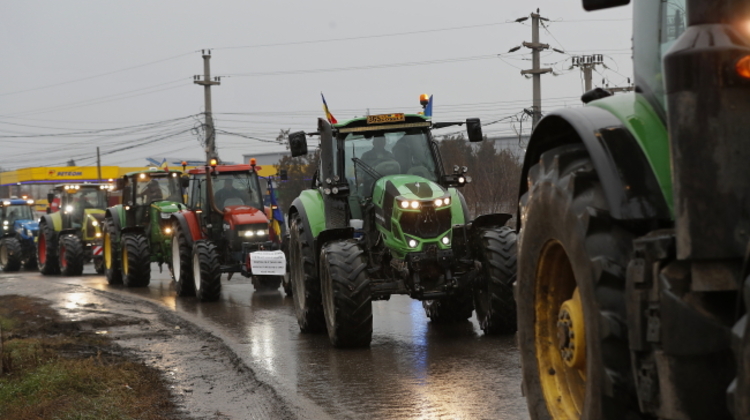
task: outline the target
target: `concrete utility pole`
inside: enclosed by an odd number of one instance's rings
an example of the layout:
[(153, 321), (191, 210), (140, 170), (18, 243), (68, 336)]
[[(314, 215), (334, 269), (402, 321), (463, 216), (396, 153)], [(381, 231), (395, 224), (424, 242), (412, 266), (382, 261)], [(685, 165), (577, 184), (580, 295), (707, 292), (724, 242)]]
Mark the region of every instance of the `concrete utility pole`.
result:
[(198, 75), (194, 76), (194, 83), (200, 85), (204, 86), (205, 109), (206, 143), (205, 151), (207, 161), (213, 158), (218, 159), (218, 153), (216, 149), (215, 138), (215, 130), (212, 116), (211, 97), (211, 85), (220, 85), (220, 78), (216, 77), (211, 81), (210, 68), (211, 50), (202, 50), (202, 55), (204, 62), (204, 72), (203, 79)]
[(98, 181), (100, 184), (102, 180), (101, 169), (100, 151), (99, 147), (96, 148), (97, 152), (97, 171)]
[[(533, 95), (532, 118), (532, 127), (533, 129), (541, 118), (541, 74), (550, 73), (554, 70), (551, 68), (540, 68), (540, 51), (550, 48), (548, 44), (543, 44), (539, 43), (539, 30), (540, 20), (548, 21), (548, 19), (540, 16), (538, 8), (536, 12), (531, 14), (532, 24), (532, 43), (523, 42), (523, 46), (532, 50), (532, 69), (520, 71), (522, 75), (532, 74), (533, 83)], [(520, 18), (515, 21), (520, 22), (528, 18)]]
[(603, 65), (603, 55), (599, 54), (592, 54), (594, 55), (576, 56), (572, 57), (572, 64), (571, 68), (576, 67), (580, 67), (582, 72), (583, 72), (585, 85), (584, 93), (592, 90), (592, 72), (596, 65)]

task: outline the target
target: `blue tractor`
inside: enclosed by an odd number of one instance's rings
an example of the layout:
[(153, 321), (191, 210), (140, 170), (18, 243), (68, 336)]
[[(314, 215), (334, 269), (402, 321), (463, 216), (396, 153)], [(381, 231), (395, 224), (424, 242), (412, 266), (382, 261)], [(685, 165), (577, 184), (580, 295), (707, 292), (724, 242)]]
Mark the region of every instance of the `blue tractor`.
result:
[(35, 244), (38, 233), (38, 224), (34, 210), (34, 200), (12, 198), (10, 199), (0, 199), (0, 222), (2, 226), (0, 233), (0, 270), (5, 271), (17, 271), (22, 267), (29, 269), (36, 268)]

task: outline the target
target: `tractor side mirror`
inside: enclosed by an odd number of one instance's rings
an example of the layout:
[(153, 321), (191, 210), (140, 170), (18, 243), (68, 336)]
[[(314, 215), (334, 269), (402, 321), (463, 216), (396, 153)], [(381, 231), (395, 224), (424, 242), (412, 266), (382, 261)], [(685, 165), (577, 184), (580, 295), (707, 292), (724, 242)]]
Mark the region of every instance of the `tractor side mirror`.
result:
[(583, 0), (582, 3), (585, 10), (589, 11), (608, 8), (625, 5), (629, 4), (630, 0)]
[(466, 120), (466, 125), (468, 137), (470, 142), (479, 142), (483, 140), (482, 130), (481, 125), (480, 119), (476, 118), (470, 118)]
[(286, 169), (283, 169), (279, 171), (279, 179), (283, 181), (284, 181), (288, 180), (288, 173)]
[(306, 155), (308, 154), (308, 150), (307, 146), (306, 135), (304, 131), (298, 131), (300, 132), (291, 133), (289, 136), (289, 140), (292, 157), (296, 157)]
[(125, 178), (119, 178), (115, 180), (115, 190), (120, 190), (124, 189), (124, 188), (127, 183), (127, 179)]

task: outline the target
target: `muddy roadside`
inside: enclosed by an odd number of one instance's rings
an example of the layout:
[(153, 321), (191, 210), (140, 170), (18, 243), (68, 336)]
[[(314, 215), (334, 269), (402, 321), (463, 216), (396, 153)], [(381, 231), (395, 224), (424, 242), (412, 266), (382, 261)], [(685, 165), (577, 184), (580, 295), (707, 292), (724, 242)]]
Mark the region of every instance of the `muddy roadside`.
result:
[(186, 419), (324, 419), (329, 417), (319, 409), (286, 392), (277, 390), (260, 379), (218, 334), (191, 322), (163, 306), (137, 298), (75, 285), (53, 282), (26, 281), (21, 273), (16, 275), (0, 274), (0, 295), (14, 294), (45, 299), (63, 317), (77, 324), (81, 330), (89, 330), (109, 337), (124, 350), (124, 354), (159, 370), (172, 395), (172, 399)]

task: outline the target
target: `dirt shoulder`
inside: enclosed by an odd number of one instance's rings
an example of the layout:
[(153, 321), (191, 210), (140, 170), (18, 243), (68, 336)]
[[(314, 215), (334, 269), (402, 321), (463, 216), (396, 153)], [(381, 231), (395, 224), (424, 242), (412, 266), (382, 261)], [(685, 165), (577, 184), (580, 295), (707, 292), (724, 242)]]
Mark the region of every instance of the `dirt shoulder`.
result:
[(295, 419), (316, 418), (283, 398), (271, 387), (261, 381), (221, 339), (160, 306), (151, 302), (80, 286), (48, 282), (25, 282), (22, 275), (1, 274), (0, 279), (0, 295), (14, 294), (45, 299), (63, 317), (76, 323), (82, 332), (88, 330), (109, 337), (123, 349), (123, 355), (158, 369), (171, 392), (173, 401), (186, 419)]

